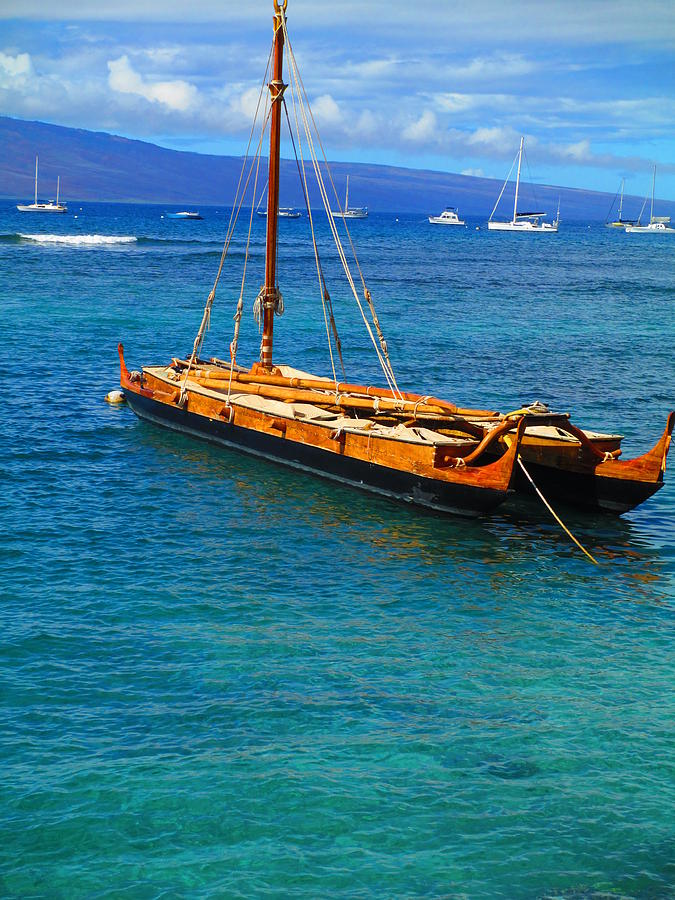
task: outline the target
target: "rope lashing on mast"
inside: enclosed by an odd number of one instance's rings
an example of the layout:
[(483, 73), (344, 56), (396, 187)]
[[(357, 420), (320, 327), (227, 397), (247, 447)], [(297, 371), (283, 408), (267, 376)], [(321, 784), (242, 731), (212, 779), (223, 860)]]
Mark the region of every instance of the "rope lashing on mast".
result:
[(274, 313), (279, 316), (283, 315), (285, 309), (283, 297), (282, 293), (276, 288), (272, 290), (268, 291), (262, 285), (253, 305), (253, 317), (259, 327), (262, 327), (264, 309), (273, 309)]

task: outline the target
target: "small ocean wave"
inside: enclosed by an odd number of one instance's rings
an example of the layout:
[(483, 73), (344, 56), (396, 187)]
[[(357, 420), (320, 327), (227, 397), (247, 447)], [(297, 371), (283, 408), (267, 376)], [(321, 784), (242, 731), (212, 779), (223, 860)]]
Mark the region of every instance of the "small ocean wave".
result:
[(45, 244), (63, 244), (71, 246), (87, 246), (129, 244), (138, 242), (135, 236), (88, 234), (77, 235), (69, 234), (35, 234), (19, 233), (17, 236), (19, 240)]

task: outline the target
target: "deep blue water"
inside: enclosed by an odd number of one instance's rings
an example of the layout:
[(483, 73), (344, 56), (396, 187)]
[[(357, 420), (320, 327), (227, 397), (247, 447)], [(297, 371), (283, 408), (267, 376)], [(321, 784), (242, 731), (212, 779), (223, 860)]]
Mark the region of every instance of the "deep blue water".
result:
[[(2, 462), (0, 577), (0, 895), (20, 898), (181, 897), (411, 898), (675, 897), (675, 701), (674, 696), (675, 478), (640, 509), (617, 519), (559, 510), (601, 565), (593, 568), (534, 501), (474, 522), (437, 517), (155, 429), (103, 399), (118, 383), (117, 341), (123, 340), (130, 369), (189, 353), (217, 267), (228, 213), (205, 208), (203, 222), (166, 220), (160, 207), (75, 205), (65, 217), (21, 216), (7, 202), (0, 211), (0, 291), (5, 357), (1, 372)], [(430, 227), (422, 217), (374, 215), (350, 226), (402, 387), (476, 406), (513, 409), (536, 398), (573, 414), (580, 426), (623, 432), (626, 457), (655, 442), (675, 401), (673, 352), (675, 240), (562, 222), (560, 234), (532, 237)], [(330, 370), (306, 220), (282, 220), (279, 269), (286, 310), (275, 331), (275, 359), (320, 373)], [(382, 381), (334, 262), (324, 259), (350, 380)], [(220, 286), (205, 354), (227, 356), (244, 244), (236, 240)], [(264, 221), (256, 218), (239, 361), (254, 360), (259, 340), (249, 312), (262, 278)]]

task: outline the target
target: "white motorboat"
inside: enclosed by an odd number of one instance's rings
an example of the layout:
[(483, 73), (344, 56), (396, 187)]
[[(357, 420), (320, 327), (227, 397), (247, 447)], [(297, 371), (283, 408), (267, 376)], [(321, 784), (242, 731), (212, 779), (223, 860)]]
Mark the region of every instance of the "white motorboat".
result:
[[(517, 212), (522, 162), (524, 150), (524, 138), (521, 136), (519, 151), (513, 163), (488, 221), (488, 230), (521, 232), (526, 233), (557, 233), (559, 224), (559, 207), (554, 222), (543, 222), (542, 219), (548, 214), (544, 212)], [(518, 163), (513, 214), (511, 221), (494, 221), (493, 218), (503, 194), (517, 158)]]
[(446, 207), (439, 216), (429, 216), (428, 219), (430, 224), (447, 225), (453, 225), (464, 226), (466, 221), (460, 219), (456, 207)]
[(167, 213), (167, 218), (176, 219), (200, 220), (203, 218), (198, 211), (180, 211), (179, 212)]
[(17, 205), (17, 210), (24, 212), (57, 213), (67, 213), (67, 206), (59, 202), (60, 176), (57, 176), (57, 187), (56, 200), (45, 203), (39, 203), (37, 198), (38, 172), (38, 157), (36, 154), (35, 167), (35, 179), (34, 200), (33, 204)]

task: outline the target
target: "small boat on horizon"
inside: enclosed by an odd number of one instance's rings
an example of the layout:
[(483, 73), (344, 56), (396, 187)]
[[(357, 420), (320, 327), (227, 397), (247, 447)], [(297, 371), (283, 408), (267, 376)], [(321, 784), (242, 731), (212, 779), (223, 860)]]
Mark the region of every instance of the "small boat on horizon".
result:
[(201, 220), (203, 218), (199, 212), (193, 211), (181, 211), (175, 212), (167, 213), (167, 218), (176, 219)]
[(618, 218), (609, 222), (612, 209), (616, 200), (616, 194), (609, 211), (607, 221), (605, 222), (605, 226), (611, 228), (624, 228), (628, 225), (632, 225), (636, 224), (636, 220), (623, 219), (623, 209), (624, 193), (625, 179), (622, 177), (620, 188), (620, 199), (618, 211)]
[(58, 213), (67, 213), (67, 205), (59, 202), (60, 180), (60, 176), (57, 176), (57, 185), (56, 200), (45, 203), (39, 203), (37, 198), (38, 192), (38, 155), (36, 155), (35, 162), (35, 177), (34, 200), (33, 204), (17, 205), (17, 210), (23, 212)]
[[(524, 139), (521, 135), (519, 150), (505, 181), (496, 203), (488, 220), (488, 230), (517, 232), (524, 233), (557, 233), (559, 224), (559, 204), (556, 219), (550, 223), (541, 221), (548, 214), (544, 212), (518, 212), (518, 203), (522, 162), (524, 151)], [(517, 158), (518, 163), (513, 213), (512, 219), (506, 222), (492, 220), (507, 184)]]
[(352, 219), (363, 219), (368, 217), (368, 207), (349, 207), (349, 174), (346, 177), (346, 196), (344, 209), (332, 212), (333, 218)]
[(625, 229), (626, 233), (675, 233), (675, 228), (670, 227), (671, 216), (654, 216), (655, 179), (656, 171), (656, 166), (654, 166), (652, 183), (651, 202), (650, 221), (648, 225), (642, 226), (640, 223), (642, 212), (646, 203), (646, 197), (637, 223), (627, 225)]
[(465, 221), (459, 218), (457, 207), (446, 207), (439, 216), (429, 216), (428, 219), (429, 223), (440, 225), (452, 225), (463, 226), (465, 225)]

